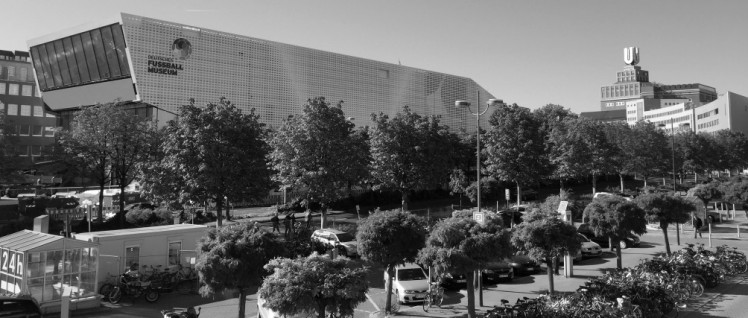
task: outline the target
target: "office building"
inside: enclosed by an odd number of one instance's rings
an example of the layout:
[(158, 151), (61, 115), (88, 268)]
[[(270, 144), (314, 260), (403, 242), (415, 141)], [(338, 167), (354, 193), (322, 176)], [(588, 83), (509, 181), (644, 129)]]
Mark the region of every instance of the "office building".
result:
[(0, 50), (0, 112), (4, 112), (6, 120), (6, 128), (15, 145), (15, 154), (33, 161), (39, 161), (52, 152), (50, 146), (54, 143), (54, 129), (57, 124), (56, 115), (45, 108), (35, 81), (28, 52)]
[(47, 35), (28, 42), (38, 82), (46, 104), (61, 115), (63, 127), (76, 107), (119, 100), (144, 102), (149, 105), (140, 112), (162, 122), (174, 118), (180, 106), (188, 104), (191, 98), (198, 105), (215, 102), (224, 96), (245, 112), (253, 108), (263, 122), (277, 128), (290, 115), (300, 113), (303, 105), (309, 98), (323, 96), (330, 102), (344, 101), (343, 108), (346, 116), (355, 118), (356, 125), (369, 125), (371, 113), (395, 114), (406, 105), (421, 115), (440, 115), (443, 123), (455, 130), (475, 131), (475, 122), (466, 110), (454, 108), (454, 100), (470, 100), (473, 104), (484, 103), (493, 96), (469, 78), (313, 49), (123, 13), (109, 20), (85, 25)]

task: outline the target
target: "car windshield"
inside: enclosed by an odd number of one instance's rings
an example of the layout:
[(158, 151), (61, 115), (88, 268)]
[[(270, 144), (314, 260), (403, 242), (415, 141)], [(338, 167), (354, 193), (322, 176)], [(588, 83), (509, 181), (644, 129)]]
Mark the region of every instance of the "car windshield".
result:
[(342, 242), (348, 242), (355, 241), (355, 237), (348, 233), (338, 233), (340, 234), (336, 234), (339, 241)]
[(404, 269), (398, 270), (398, 277), (397, 277), (399, 281), (422, 280), (426, 280), (426, 277), (421, 269), (415, 268), (407, 268), (409, 269)]
[(590, 242), (590, 240), (586, 237), (580, 234), (578, 236), (579, 241), (584, 242)]

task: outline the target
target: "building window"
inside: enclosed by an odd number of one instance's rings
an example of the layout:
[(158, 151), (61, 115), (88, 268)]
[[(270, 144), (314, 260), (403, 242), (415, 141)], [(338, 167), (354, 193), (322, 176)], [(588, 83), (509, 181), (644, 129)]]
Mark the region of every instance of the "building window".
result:
[(177, 241), (179, 242), (169, 242), (168, 255), (168, 264), (169, 266), (173, 265), (177, 265), (180, 264), (181, 252), (181, 241)]
[(22, 88), (22, 96), (32, 96), (32, 86), (30, 85), (23, 85)]
[(42, 136), (42, 133), (43, 127), (39, 125), (35, 125), (33, 126), (32, 135), (35, 136)]
[(18, 135), (23, 136), (29, 136), (30, 134), (30, 126), (28, 125), (19, 125), (18, 128)]
[(47, 137), (54, 137), (55, 129), (54, 127), (44, 127), (44, 136)]
[(39, 105), (35, 105), (34, 107), (33, 105), (33, 116), (38, 117), (44, 117), (44, 110), (43, 106)]
[(13, 66), (9, 66), (8, 69), (8, 78), (11, 79), (11, 77), (15, 77), (15, 67)]
[(2, 95), (6, 94), (6, 83), (0, 83), (0, 95)]
[(26, 82), (28, 79), (28, 68), (24, 67), (23, 66), (20, 70), (20, 81)]
[(139, 266), (139, 246), (129, 246), (131, 247), (126, 247), (126, 258), (125, 263), (126, 269), (132, 268), (130, 267), (134, 265), (137, 266), (135, 267)]
[(7, 115), (16, 116), (18, 115), (18, 105), (14, 104), (8, 104), (8, 106)]
[(9, 84), (8, 87), (9, 87), (9, 91), (8, 94), (11, 95), (19, 95), (19, 84)]
[(41, 154), (41, 146), (39, 145), (35, 145), (31, 146), (31, 155), (34, 156), (40, 156)]
[(17, 152), (19, 156), (28, 156), (28, 146), (24, 145), (21, 145), (17, 147)]
[(21, 105), (20, 112), (20, 116), (31, 116), (31, 106), (29, 105)]

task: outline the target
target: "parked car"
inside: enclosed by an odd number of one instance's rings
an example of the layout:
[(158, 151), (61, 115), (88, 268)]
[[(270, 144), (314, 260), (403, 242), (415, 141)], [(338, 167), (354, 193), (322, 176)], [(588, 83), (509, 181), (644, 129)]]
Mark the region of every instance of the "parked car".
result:
[[(392, 290), (395, 295), (398, 302), (403, 303), (422, 302), (425, 298), (429, 288), (429, 281), (428, 276), (420, 266), (414, 263), (405, 263), (407, 264), (396, 266), (392, 282)], [(388, 278), (388, 274), (385, 270), (384, 276), (385, 286)]]
[(482, 271), (482, 277), (484, 282), (512, 281), (514, 279), (515, 273), (514, 269), (509, 262), (507, 260), (503, 261), (492, 262), (488, 263)]
[(634, 200), (632, 198), (628, 196), (615, 193), (603, 192), (596, 192), (593, 197), (593, 199), (607, 197), (620, 197), (624, 199), (626, 201), (630, 201)]
[(541, 267), (540, 264), (533, 260), (529, 256), (522, 254), (517, 254), (508, 259), (508, 263), (513, 269), (514, 274), (519, 275), (528, 275), (537, 273), (541, 271)]
[(443, 275), (441, 282), (441, 286), (446, 289), (451, 290), (458, 290), (466, 287), (467, 280), (467, 276), (463, 273), (458, 272), (454, 271), (449, 271)]
[(17, 317), (32, 318), (43, 317), (39, 306), (35, 299), (29, 296), (12, 296), (2, 295), (0, 298), (0, 317)]
[(358, 255), (356, 238), (349, 233), (334, 229), (320, 229), (314, 231), (311, 237), (312, 240), (321, 243), (329, 248), (336, 248), (341, 256), (353, 257)]
[(602, 249), (599, 244), (592, 241), (587, 237), (583, 234), (577, 232), (577, 239), (581, 242), (581, 247), (579, 253), (575, 256), (574, 260), (577, 261), (584, 259), (584, 258), (599, 257), (602, 255)]
[(128, 204), (124, 206), (124, 210), (125, 212), (136, 209), (144, 210), (146, 209), (153, 210), (157, 208), (157, 206), (148, 202), (137, 202), (139, 203), (134, 203)]
[[(592, 241), (598, 244), (602, 247), (609, 247), (609, 240), (607, 236), (595, 236), (594, 232), (588, 223), (583, 223), (578, 226), (578, 232), (582, 234)], [(619, 242), (619, 246), (623, 249), (630, 247), (636, 247), (640, 245), (640, 238), (633, 233), (629, 233), (627, 237)]]

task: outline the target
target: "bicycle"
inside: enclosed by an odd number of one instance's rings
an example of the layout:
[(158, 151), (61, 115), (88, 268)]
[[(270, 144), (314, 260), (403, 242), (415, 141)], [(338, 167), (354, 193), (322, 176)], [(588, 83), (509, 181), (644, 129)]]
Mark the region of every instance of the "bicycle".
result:
[(423, 309), (426, 313), (433, 304), (440, 308), (443, 300), (444, 293), (444, 289), (439, 284), (435, 282), (431, 282), (427, 293), (423, 303)]
[(109, 296), (112, 291), (113, 290), (115, 285), (118, 284), (119, 280), (119, 275), (114, 275), (110, 273), (107, 273), (107, 277), (106, 277), (104, 282), (100, 288), (99, 289), (99, 294), (103, 296), (101, 300), (108, 301), (109, 301)]

